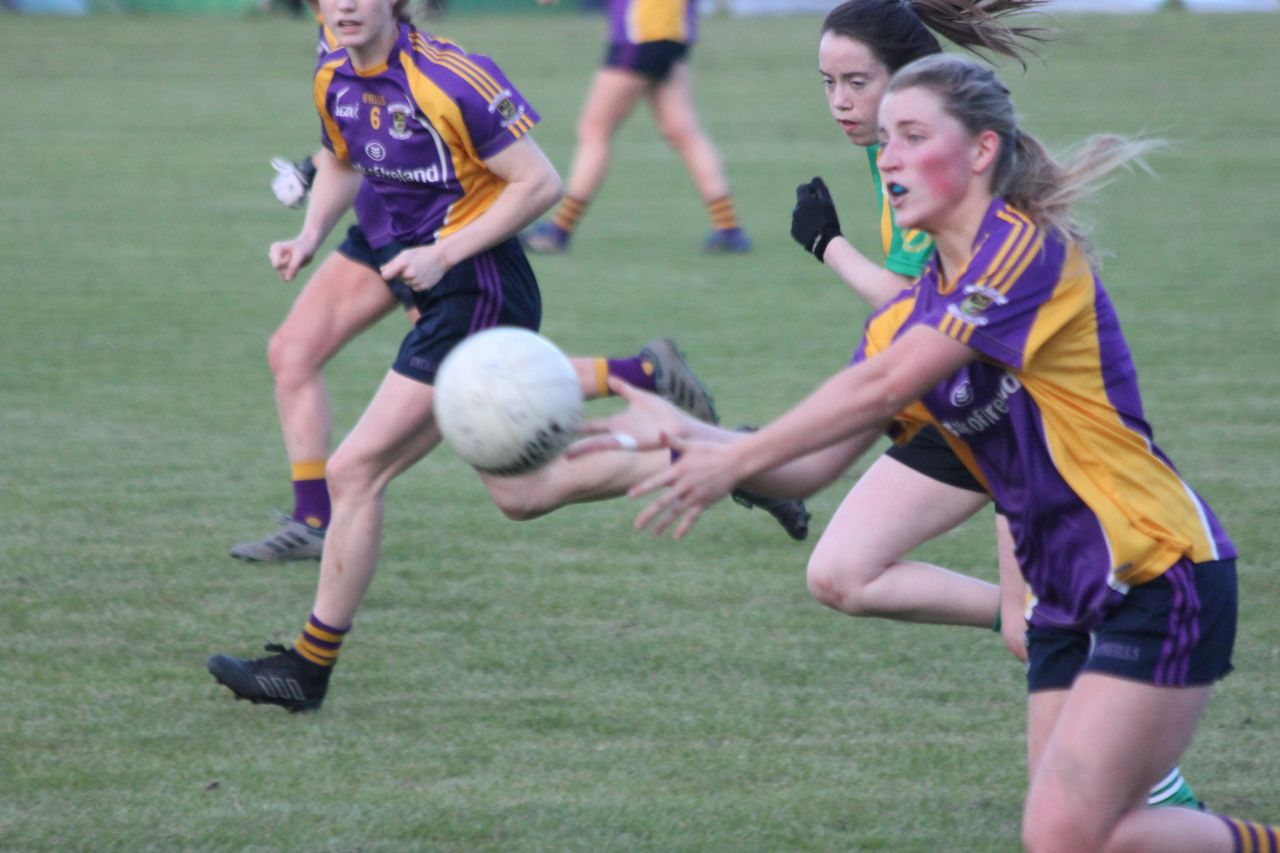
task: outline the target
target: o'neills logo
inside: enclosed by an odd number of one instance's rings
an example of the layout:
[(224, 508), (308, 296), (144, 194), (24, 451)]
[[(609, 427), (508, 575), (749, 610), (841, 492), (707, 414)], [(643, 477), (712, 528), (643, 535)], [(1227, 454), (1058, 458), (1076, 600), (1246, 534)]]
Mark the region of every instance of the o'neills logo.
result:
[[(941, 421), (942, 427), (958, 437), (977, 435), (997, 425), (1009, 411), (1008, 399), (1023, 388), (1017, 377), (1007, 372), (1001, 376), (997, 393), (994, 399), (971, 412), (962, 419)], [(958, 388), (953, 393), (952, 401), (956, 403), (956, 397), (972, 399), (972, 391), (966, 385)]]
[(359, 118), (359, 103), (345, 104), (342, 103), (342, 97), (349, 91), (349, 87), (340, 90), (335, 93), (334, 104), (334, 117), (354, 120)]

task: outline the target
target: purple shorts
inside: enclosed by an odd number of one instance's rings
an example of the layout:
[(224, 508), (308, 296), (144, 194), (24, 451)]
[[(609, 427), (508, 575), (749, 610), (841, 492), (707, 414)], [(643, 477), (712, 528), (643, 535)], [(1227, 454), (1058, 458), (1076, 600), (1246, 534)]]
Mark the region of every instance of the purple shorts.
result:
[(1068, 689), (1080, 672), (1096, 672), (1159, 686), (1183, 687), (1208, 685), (1231, 673), (1237, 614), (1237, 579), (1234, 559), (1197, 563), (1182, 559), (1157, 579), (1132, 587), (1118, 606), (1106, 616), (1101, 627), (1093, 633), (1035, 626), (1028, 629), (1028, 691)]
[(541, 302), (537, 281), (517, 238), (513, 237), (452, 267), (438, 284), (424, 292), (413, 291), (415, 304), (420, 313), (419, 320), (404, 339), (391, 369), (397, 373), (425, 384), (433, 384), (436, 373), (445, 356), (467, 336), (495, 326), (516, 326), (538, 331), (541, 318)]
[(675, 65), (687, 57), (689, 50), (689, 45), (683, 42), (661, 40), (636, 44), (627, 42), (609, 44), (605, 56), (604, 63), (606, 67), (628, 70), (654, 81), (661, 82), (667, 79)]

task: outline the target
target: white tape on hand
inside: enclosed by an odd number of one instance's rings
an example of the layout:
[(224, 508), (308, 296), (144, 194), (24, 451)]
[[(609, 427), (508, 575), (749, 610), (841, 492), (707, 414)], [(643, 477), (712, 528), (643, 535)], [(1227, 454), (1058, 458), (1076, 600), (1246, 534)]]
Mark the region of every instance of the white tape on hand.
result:
[(634, 451), (638, 449), (638, 442), (632, 435), (624, 433), (615, 433), (611, 434), (621, 450)]

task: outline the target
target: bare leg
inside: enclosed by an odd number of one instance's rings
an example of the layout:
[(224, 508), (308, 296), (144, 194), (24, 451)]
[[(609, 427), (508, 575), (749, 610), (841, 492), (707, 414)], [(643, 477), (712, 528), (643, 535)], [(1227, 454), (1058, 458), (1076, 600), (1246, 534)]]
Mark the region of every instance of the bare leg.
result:
[(432, 416), (433, 388), (390, 371), (356, 426), (335, 452), (328, 469), (333, 512), (321, 561), (320, 576), (313, 612), (320, 621), (337, 628), (350, 625), (373, 575), (379, 558), (385, 490), (390, 481), (431, 451), (441, 440)]
[(666, 140), (681, 157), (704, 203), (723, 198), (731, 192), (718, 150), (702, 128), (698, 120), (687, 62), (680, 62), (674, 66), (670, 75), (652, 91), (650, 105), (657, 125)]
[(605, 178), (609, 167), (613, 136), (651, 84), (645, 78), (630, 72), (612, 68), (604, 68), (597, 71), (583, 106), (577, 129), (577, 143), (566, 189), (566, 196), (585, 202), (593, 198)]
[(322, 373), (323, 366), (351, 340), (394, 308), (397, 302), (375, 271), (335, 252), (329, 255), (302, 288), (289, 312), (271, 338), (268, 349), (268, 362), (274, 378), (277, 408), (288, 459), (293, 463), (327, 458), (330, 452), (332, 415), (329, 397)]
[(1159, 687), (1095, 673), (1083, 673), (1069, 691), (1046, 691), (1029, 697), (1028, 749), (1031, 783), (1023, 815), (1023, 842), (1029, 851), (1131, 850), (1200, 851), (1232, 851), (1232, 837), (1224, 822), (1212, 815), (1184, 808), (1150, 809), (1144, 804), (1149, 788), (1175, 765), (1185, 749), (1211, 695), (1212, 687), (1175, 688)]
[(485, 475), (480, 476), (495, 504), (509, 519), (520, 521), (537, 518), (568, 504), (602, 500), (624, 495), (629, 488), (670, 465), (670, 454), (664, 450), (644, 452), (621, 451), (594, 453), (571, 460), (560, 457), (547, 466), (530, 474), (518, 477), (496, 477)]
[(884, 455), (865, 472), (842, 503), (810, 558), (808, 573), (809, 590), (819, 602), (850, 615), (883, 617), (908, 621), (990, 628), (1001, 603), (998, 586), (932, 565), (903, 559), (913, 548), (957, 526), (988, 503), (986, 496), (940, 483)]

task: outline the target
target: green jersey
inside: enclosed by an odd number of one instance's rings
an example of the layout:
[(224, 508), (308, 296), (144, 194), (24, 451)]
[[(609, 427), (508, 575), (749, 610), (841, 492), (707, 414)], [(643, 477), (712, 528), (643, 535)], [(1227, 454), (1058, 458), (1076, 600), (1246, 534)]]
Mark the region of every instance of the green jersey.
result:
[(933, 248), (932, 239), (926, 233), (912, 229), (905, 230), (899, 229), (893, 217), (892, 209), (887, 201), (877, 166), (880, 148), (877, 144), (866, 148), (870, 168), (880, 203), (882, 245), (885, 256), (885, 267), (895, 273), (914, 279), (921, 274)]

